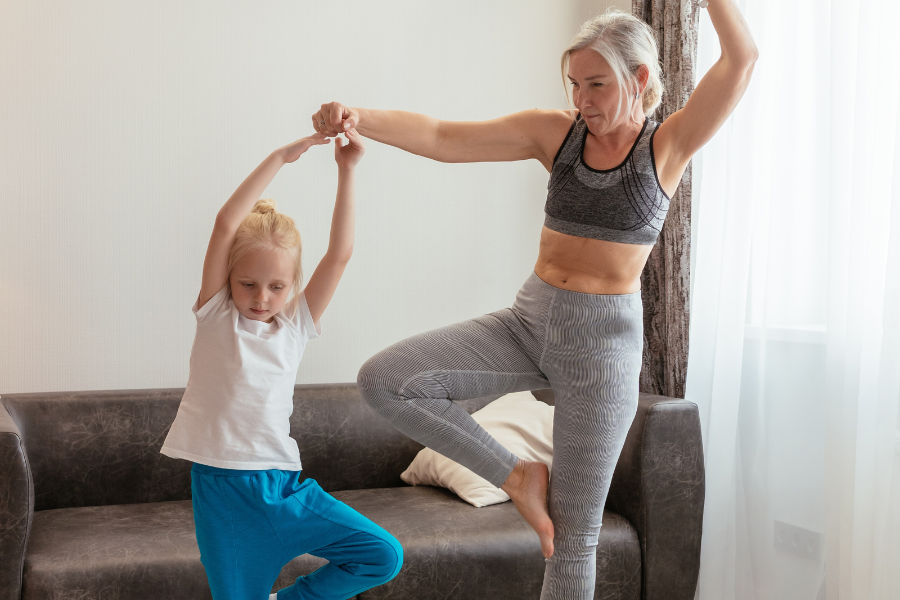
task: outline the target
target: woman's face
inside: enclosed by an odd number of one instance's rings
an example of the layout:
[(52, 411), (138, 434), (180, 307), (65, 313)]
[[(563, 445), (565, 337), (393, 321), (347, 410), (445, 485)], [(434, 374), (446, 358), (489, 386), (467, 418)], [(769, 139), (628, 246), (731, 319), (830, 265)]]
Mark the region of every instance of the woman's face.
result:
[(293, 280), (294, 267), (292, 257), (286, 252), (273, 249), (250, 251), (235, 263), (229, 279), (233, 303), (246, 318), (271, 323), (275, 315), (284, 308)]
[(599, 136), (614, 130), (631, 119), (633, 97), (635, 90), (623, 90), (623, 104), (617, 119), (615, 117), (620, 98), (620, 89), (612, 69), (602, 55), (590, 48), (584, 48), (570, 53), (568, 69), (568, 76), (572, 90), (574, 104), (585, 120), (591, 133)]

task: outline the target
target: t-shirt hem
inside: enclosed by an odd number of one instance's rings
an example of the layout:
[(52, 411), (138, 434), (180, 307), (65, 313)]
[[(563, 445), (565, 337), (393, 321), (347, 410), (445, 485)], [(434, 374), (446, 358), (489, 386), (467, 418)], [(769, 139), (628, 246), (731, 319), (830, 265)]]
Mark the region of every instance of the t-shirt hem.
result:
[(248, 470), (273, 469), (298, 471), (302, 470), (300, 461), (294, 462), (258, 461), (253, 462), (226, 460), (201, 456), (181, 450), (170, 448), (164, 446), (160, 451), (160, 453), (173, 458), (186, 460), (219, 468)]

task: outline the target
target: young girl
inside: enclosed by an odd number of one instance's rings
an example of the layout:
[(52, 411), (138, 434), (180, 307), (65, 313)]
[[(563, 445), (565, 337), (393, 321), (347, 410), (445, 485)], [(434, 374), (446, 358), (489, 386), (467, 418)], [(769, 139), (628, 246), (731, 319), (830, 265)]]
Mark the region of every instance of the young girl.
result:
[[(351, 255), (354, 232), (354, 169), (365, 150), (358, 132), (347, 131), (348, 146), (336, 138), (335, 157), (339, 171), (337, 194), (328, 249), (305, 287), (301, 292), (301, 239), (292, 219), (276, 212), (271, 200), (257, 200), (283, 164), (295, 162), (309, 147), (330, 142), (322, 133), (306, 137), (272, 152), (239, 187), (218, 213), (205, 258), (200, 294), (193, 308), (198, 323), (191, 355), (189, 379), (174, 422), (160, 453), (192, 461), (192, 502), (198, 544), (214, 600), (263, 600), (267, 598), (345, 599), (395, 578), (402, 564), (402, 547), (388, 532), (322, 490), (312, 478), (299, 483), (300, 460), (297, 444), (288, 434), (296, 374), (306, 342), (321, 335), (319, 319), (331, 299)], [(329, 560), (328, 564), (272, 595), (268, 595), (284, 564), (305, 552)]]

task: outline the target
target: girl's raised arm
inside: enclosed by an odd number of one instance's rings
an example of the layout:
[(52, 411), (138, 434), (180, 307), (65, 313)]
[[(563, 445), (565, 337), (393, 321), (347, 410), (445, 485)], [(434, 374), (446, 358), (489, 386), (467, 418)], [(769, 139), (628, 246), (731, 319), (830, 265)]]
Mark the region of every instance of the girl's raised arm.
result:
[(325, 309), (330, 302), (352, 254), (354, 233), (355, 209), (354, 205), (355, 189), (354, 171), (365, 150), (360, 134), (354, 128), (344, 132), (350, 144), (344, 146), (341, 138), (336, 138), (335, 159), (338, 164), (338, 183), (328, 248), (309, 280), (304, 292), (314, 324), (318, 322)]
[(198, 302), (198, 310), (226, 284), (228, 259), (236, 232), (244, 218), (248, 215), (263, 192), (283, 165), (296, 161), (311, 145), (326, 144), (330, 141), (322, 134), (316, 133), (274, 151), (245, 179), (218, 212), (204, 262), (201, 287)]

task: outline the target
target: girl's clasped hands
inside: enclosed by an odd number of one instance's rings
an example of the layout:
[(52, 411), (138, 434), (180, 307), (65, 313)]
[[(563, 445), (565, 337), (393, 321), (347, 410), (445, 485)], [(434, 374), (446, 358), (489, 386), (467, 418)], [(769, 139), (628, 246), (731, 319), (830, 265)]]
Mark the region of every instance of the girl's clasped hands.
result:
[[(337, 134), (335, 145), (335, 159), (340, 169), (351, 169), (357, 165), (366, 150), (361, 136), (354, 127), (343, 132), (347, 139), (347, 143)], [(281, 148), (280, 153), (285, 163), (293, 163), (312, 146), (330, 143), (330, 138), (322, 133), (318, 132), (298, 140)]]

